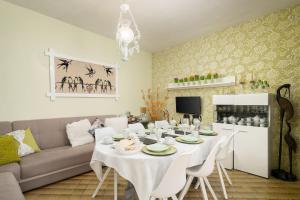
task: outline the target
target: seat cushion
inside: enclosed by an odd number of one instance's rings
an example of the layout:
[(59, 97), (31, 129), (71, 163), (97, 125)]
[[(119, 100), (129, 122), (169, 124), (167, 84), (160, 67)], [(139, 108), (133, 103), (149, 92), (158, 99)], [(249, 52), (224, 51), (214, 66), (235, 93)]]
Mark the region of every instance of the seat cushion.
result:
[(0, 173), (0, 199), (3, 200), (13, 200), (11, 199), (18, 200), (25, 200), (25, 199), (20, 188), (18, 183), (12, 173)]
[(9, 172), (13, 174), (18, 181), (20, 180), (20, 173), (21, 169), (19, 164), (17, 163), (9, 163), (11, 164), (1, 165), (0, 168), (0, 173)]
[(61, 170), (65, 168), (71, 167), (75, 165), (82, 164), (91, 160), (92, 155), (94, 147), (94, 143), (84, 145), (75, 147), (67, 146), (43, 150), (41, 152), (22, 157), (20, 164), (21, 168), (21, 178), (23, 179), (30, 178), (35, 176), (53, 172), (57, 170)]

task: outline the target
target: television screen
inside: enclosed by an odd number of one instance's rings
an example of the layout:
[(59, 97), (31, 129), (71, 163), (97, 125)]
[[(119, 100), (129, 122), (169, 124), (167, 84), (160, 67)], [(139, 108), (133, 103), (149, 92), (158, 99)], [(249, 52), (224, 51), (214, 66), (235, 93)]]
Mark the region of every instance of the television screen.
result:
[(201, 101), (200, 96), (191, 96), (187, 97), (176, 97), (176, 112), (178, 113), (195, 114), (201, 114)]

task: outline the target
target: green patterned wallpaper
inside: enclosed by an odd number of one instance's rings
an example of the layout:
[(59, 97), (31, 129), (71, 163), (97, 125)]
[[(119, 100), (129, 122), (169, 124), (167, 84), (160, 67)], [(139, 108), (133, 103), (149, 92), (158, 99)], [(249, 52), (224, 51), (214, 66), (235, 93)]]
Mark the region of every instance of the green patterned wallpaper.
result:
[[(209, 88), (185, 90), (175, 90), (169, 91), (169, 98), (167, 107), (171, 115), (176, 119), (180, 118), (175, 112), (175, 96), (184, 95), (200, 95), (202, 99), (202, 104), (203, 124), (205, 125), (212, 122), (213, 116), (212, 95), (217, 94), (240, 93), (266, 92), (275, 93), (277, 87), (284, 83), (292, 83), (291, 98), (295, 111), (295, 115), (292, 122), (293, 130), (292, 132), (300, 148), (300, 90), (299, 86), (300, 82), (300, 5), (295, 7), (282, 10), (226, 29), (220, 32), (213, 33), (185, 43), (181, 45), (164, 50), (153, 55), (153, 88), (157, 87), (166, 88), (168, 83), (173, 81), (174, 77), (183, 77), (196, 74), (219, 73), (223, 75), (236, 75), (238, 80), (246, 80), (248, 84), (241, 87), (238, 83), (236, 86), (220, 88)], [(276, 123), (273, 134), (273, 166), (276, 166), (277, 151), (279, 122), (278, 106), (275, 103), (273, 117)], [(255, 91), (251, 90), (249, 82), (253, 71), (255, 78), (260, 79), (268, 80), (271, 87), (263, 91)], [(295, 163), (294, 170), (300, 179), (300, 149), (294, 156)], [(284, 154), (284, 167), (287, 167), (287, 152), (285, 149)]]

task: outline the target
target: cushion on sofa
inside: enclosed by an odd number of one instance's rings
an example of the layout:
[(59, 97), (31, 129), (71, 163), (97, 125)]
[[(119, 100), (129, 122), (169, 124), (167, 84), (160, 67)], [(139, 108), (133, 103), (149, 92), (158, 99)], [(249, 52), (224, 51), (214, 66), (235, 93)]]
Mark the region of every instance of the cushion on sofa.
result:
[(19, 144), (17, 140), (12, 136), (8, 135), (4, 135), (0, 136), (0, 166), (6, 164), (14, 162), (18, 162), (20, 159), (18, 153)]
[(8, 163), (10, 164), (2, 165), (0, 167), (0, 173), (7, 172), (13, 173), (13, 174), (18, 181), (20, 180), (20, 175), (21, 169), (19, 163)]
[(90, 135), (88, 131), (90, 130), (91, 126), (91, 124), (89, 120), (88, 119), (84, 119), (77, 122), (75, 122), (66, 125), (66, 133), (67, 131), (68, 138), (72, 146), (73, 147), (74, 147), (86, 144), (91, 143), (94, 141), (94, 138)]
[(59, 170), (86, 162), (89, 162), (91, 159), (94, 147), (94, 143), (84, 145), (75, 147), (67, 146), (49, 149), (41, 151), (41, 152), (29, 155), (22, 158), (20, 163), (21, 169), (21, 178), (24, 179), (33, 177), (38, 175), (42, 175), (46, 173), (50, 173), (54, 171)]
[(0, 199), (3, 200), (25, 200), (19, 185), (12, 173), (0, 173)]

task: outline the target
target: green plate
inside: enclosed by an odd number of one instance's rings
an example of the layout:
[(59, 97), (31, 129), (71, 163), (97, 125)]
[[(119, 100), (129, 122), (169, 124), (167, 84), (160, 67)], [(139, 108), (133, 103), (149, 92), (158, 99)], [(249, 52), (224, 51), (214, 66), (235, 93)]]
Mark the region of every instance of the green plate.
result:
[(124, 139), (124, 136), (121, 134), (116, 134), (111, 137), (116, 141), (118, 141)]
[(210, 136), (216, 136), (219, 135), (215, 132), (211, 133), (205, 133), (199, 132), (199, 135)]
[(171, 146), (165, 151), (161, 152), (153, 152), (149, 150), (148, 150), (146, 146), (145, 146), (142, 148), (142, 152), (150, 155), (157, 156), (164, 156), (171, 155), (177, 152), (177, 149), (175, 147)]
[(200, 138), (196, 141), (192, 142), (194, 141), (189, 141), (191, 142), (183, 140), (179, 137), (178, 138), (177, 136), (176, 141), (179, 142), (187, 144), (199, 144), (203, 142), (205, 142)]

